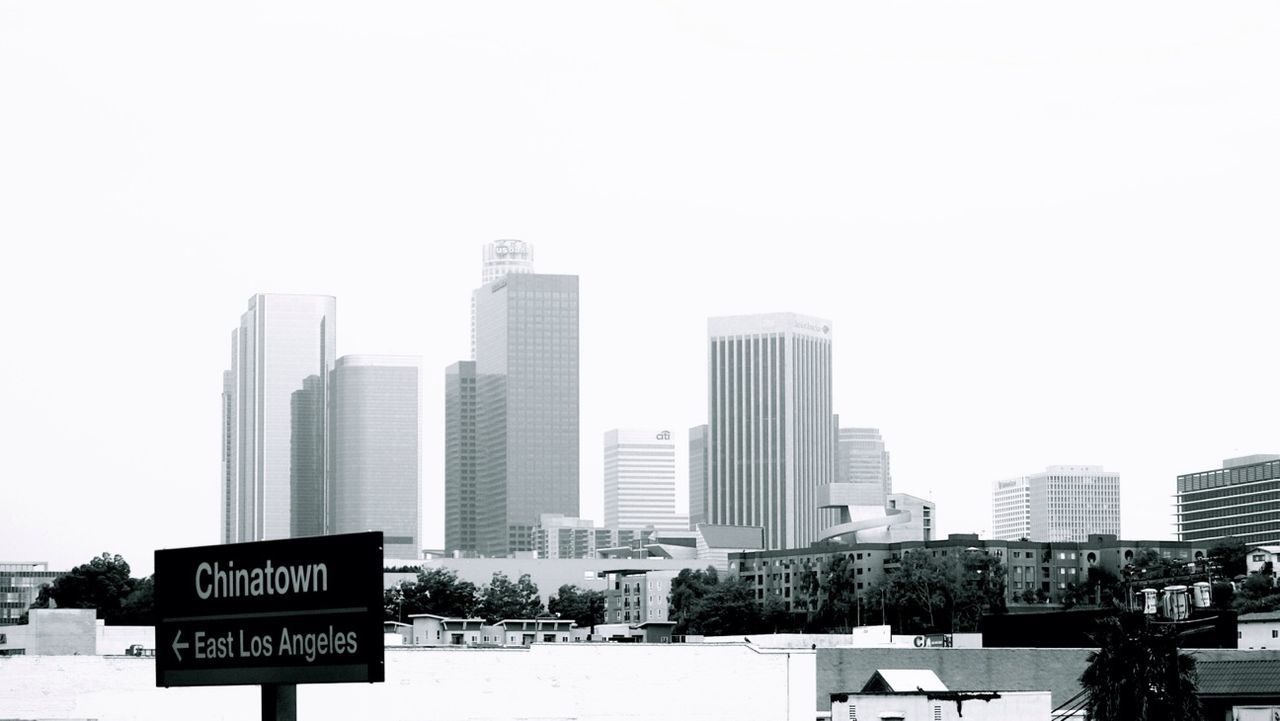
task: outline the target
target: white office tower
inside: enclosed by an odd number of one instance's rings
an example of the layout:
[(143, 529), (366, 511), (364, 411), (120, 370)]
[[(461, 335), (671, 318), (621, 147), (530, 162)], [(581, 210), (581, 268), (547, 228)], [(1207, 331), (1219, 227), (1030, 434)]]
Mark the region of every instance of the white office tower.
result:
[(994, 540), (1018, 540), (1022, 538), (1031, 539), (1031, 505), (1029, 477), (1024, 476), (1005, 480), (997, 481), (993, 484), (991, 533)]
[(1015, 540), (1025, 537), (1032, 541), (1061, 542), (1086, 542), (1090, 534), (1120, 534), (1120, 478), (1118, 473), (1103, 471), (1101, 466), (1065, 465), (1048, 467), (1045, 471), (1022, 477), (996, 482), (993, 487), (992, 520), (993, 537), (998, 540)]
[(884, 506), (889, 495), (892, 491), (889, 456), (879, 430), (875, 428), (840, 428), (839, 433), (836, 481), (852, 484), (855, 502), (859, 505)]
[(711, 524), (763, 527), (766, 550), (807, 547), (834, 518), (833, 512), (818, 513), (818, 488), (832, 481), (835, 471), (835, 434), (832, 407), (832, 350), (830, 321), (789, 313), (711, 318), (709, 322), (707, 520)]
[(604, 525), (609, 528), (642, 528), (651, 526), (657, 530), (688, 531), (688, 517), (677, 513), (676, 500), (675, 442), (669, 429), (614, 429), (604, 433)]
[[(534, 252), (533, 245), (524, 241), (511, 239), (490, 241), (482, 247), (482, 286), (511, 274), (534, 273)], [(476, 360), (476, 318), (475, 299), (474, 294), (471, 301), (471, 359)]]
[(325, 532), (326, 467), (329, 426), (330, 375), (335, 363), (336, 331), (336, 300), (332, 296), (259, 294), (252, 296), (232, 339), (232, 368), (223, 377), (223, 447), (222, 540), (227, 543), (257, 541), (321, 534)]

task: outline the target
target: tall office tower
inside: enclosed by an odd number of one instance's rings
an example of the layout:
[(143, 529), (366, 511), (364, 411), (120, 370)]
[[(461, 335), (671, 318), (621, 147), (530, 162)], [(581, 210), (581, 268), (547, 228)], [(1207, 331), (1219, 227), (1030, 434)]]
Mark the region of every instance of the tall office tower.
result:
[(477, 468), (478, 518), (478, 545), (483, 556), (502, 556), (533, 549), (533, 530), (543, 512), (579, 516), (578, 278), (574, 275), (510, 274), (475, 291), (476, 323), (476, 375), (493, 378), (478, 385), (476, 435), (482, 461)]
[(479, 380), (476, 374), (474, 361), (459, 361), (446, 368), (445, 395), (445, 549), (447, 554), (465, 557), (476, 557), (480, 551), (477, 534), (479, 501), (477, 481), (481, 458), (477, 433)]
[(713, 524), (764, 527), (766, 549), (807, 547), (834, 519), (833, 512), (818, 513), (818, 486), (832, 482), (835, 471), (835, 435), (832, 410), (832, 354), (830, 321), (789, 313), (711, 318), (709, 322), (708, 522)]
[(329, 533), (351, 533), (371, 530), (382, 531), (386, 558), (411, 559), (419, 558), (420, 418), (420, 361), (419, 357), (346, 355), (337, 360), (332, 376), (329, 517)]
[(1198, 542), (1232, 536), (1251, 546), (1280, 544), (1280, 455), (1260, 454), (1224, 460), (1222, 468), (1177, 476), (1177, 530), (1179, 540)]
[[(236, 440), (235, 371), (224, 371), (223, 376), (222, 409), (222, 425), (221, 502), (222, 506), (220, 535), (221, 543), (231, 543), (236, 534), (238, 519), (236, 476)], [(233, 336), (233, 358), (232, 367), (236, 366), (234, 354), (236, 332)]]
[(892, 493), (892, 485), (889, 454), (877, 428), (839, 428), (839, 434), (836, 478), (839, 482), (852, 483), (853, 499), (857, 505), (884, 506), (888, 495)]
[[(491, 241), (483, 247), (482, 278), (482, 285), (486, 285), (502, 278), (509, 274), (534, 273), (534, 254), (532, 244), (523, 241), (507, 239)], [(476, 323), (475, 298), (473, 294), (471, 305), (471, 360), (476, 358)]]
[(1029, 478), (1024, 476), (1006, 480), (996, 481), (993, 485), (991, 538), (998, 540), (1018, 540), (1024, 538), (1031, 539), (1031, 502)]
[(604, 526), (609, 527), (641, 528), (651, 526), (658, 530), (687, 531), (689, 527), (688, 517), (676, 513), (676, 474), (675, 445), (670, 431), (655, 429), (614, 429), (604, 433)]
[(706, 496), (708, 467), (707, 444), (708, 424), (703, 424), (689, 428), (689, 454), (688, 509), (691, 529), (706, 521)]
[[(1049, 466), (1046, 471), (995, 483), (993, 490), (993, 534), (996, 539), (1012, 540), (1027, 536), (1032, 541), (1065, 542), (1084, 542), (1092, 534), (1120, 534), (1120, 478), (1118, 473), (1103, 471), (1101, 466), (1074, 465), (1070, 466)], [(1020, 503), (1026, 511), (1019, 511)]]
[(251, 297), (233, 341), (230, 399), (224, 382), (223, 416), (224, 432), (224, 466), (223, 535), (226, 542), (258, 541), (322, 533), (326, 527), (324, 512), (326, 506), (329, 380), (335, 361), (336, 333), (336, 300), (332, 296), (259, 294)]

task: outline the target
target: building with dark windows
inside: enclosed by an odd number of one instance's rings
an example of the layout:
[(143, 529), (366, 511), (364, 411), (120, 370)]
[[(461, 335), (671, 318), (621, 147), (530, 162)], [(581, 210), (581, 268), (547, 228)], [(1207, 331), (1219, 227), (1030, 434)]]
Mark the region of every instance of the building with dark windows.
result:
[(1178, 536), (1180, 540), (1200, 542), (1231, 536), (1242, 540), (1250, 546), (1280, 544), (1280, 455), (1254, 455), (1224, 460), (1223, 468), (1178, 476), (1176, 504)]
[(47, 562), (0, 562), (0, 626), (19, 623), (21, 617), (38, 598), (41, 588), (52, 583), (56, 579), (65, 574), (65, 571), (49, 571)]
[(697, 524), (706, 522), (706, 496), (708, 465), (707, 450), (707, 440), (708, 426), (704, 424), (689, 428), (688, 451), (688, 508), (690, 528), (694, 528)]
[(445, 392), (445, 554), (474, 558), (479, 552), (477, 536), (478, 491), (477, 486), (477, 471), (480, 460), (477, 437), (477, 378), (474, 361), (459, 361), (446, 368)]
[(818, 487), (832, 482), (835, 471), (836, 434), (832, 409), (832, 337), (830, 321), (789, 313), (710, 318), (709, 322), (708, 427), (707, 450), (706, 519), (710, 524), (764, 527), (766, 548), (804, 548), (817, 539), (820, 529), (831, 525), (832, 512), (819, 512)]
[(579, 511), (578, 279), (575, 275), (511, 274), (475, 290), (476, 344), (475, 375), (480, 381), (475, 388), (476, 436), (477, 551), (483, 556), (501, 556), (534, 550), (534, 528), (543, 512), (576, 517)]
[(330, 491), (328, 497), (328, 533), (351, 533), (372, 530), (384, 533), (384, 555), (389, 558), (413, 559), (419, 556), (420, 417), (420, 361), (418, 357), (348, 355), (338, 359), (332, 375), (330, 466)]
[(1087, 580), (1089, 568), (1099, 566), (1118, 576), (1145, 549), (1154, 549), (1162, 558), (1191, 564), (1206, 557), (1208, 544), (1187, 541), (1121, 540), (1110, 534), (1095, 534), (1080, 542), (1047, 542), (983, 539), (974, 534), (951, 534), (944, 540), (885, 543), (818, 543), (806, 549), (772, 550), (729, 554), (729, 573), (743, 578), (756, 587), (757, 602), (771, 595), (782, 601), (788, 611), (808, 611), (812, 602), (806, 595), (806, 572), (820, 572), (833, 556), (847, 556), (857, 580), (855, 591), (868, 590), (885, 572), (897, 568), (905, 554), (926, 553), (938, 558), (985, 552), (1001, 560), (1006, 570), (1006, 602), (1010, 604), (1060, 603), (1072, 588)]
[(232, 369), (224, 376), (222, 405), (223, 427), (223, 451), (221, 513), (222, 540), (227, 543), (257, 541), (325, 532), (326, 457), (329, 438), (329, 382), (336, 358), (336, 301), (332, 296), (258, 294), (249, 299), (248, 307), (232, 337)]

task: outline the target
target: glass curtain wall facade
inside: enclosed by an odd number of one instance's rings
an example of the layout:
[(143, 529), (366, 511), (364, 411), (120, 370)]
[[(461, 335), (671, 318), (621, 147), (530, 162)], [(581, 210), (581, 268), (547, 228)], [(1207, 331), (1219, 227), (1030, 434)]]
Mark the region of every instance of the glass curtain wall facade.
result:
[(223, 420), (223, 533), (225, 542), (259, 541), (320, 533), (327, 527), (327, 464), (329, 383), (335, 360), (336, 336), (336, 301), (332, 296), (260, 294), (251, 297), (233, 339), (231, 382), (229, 390), (224, 375)]
[[(482, 286), (504, 278), (507, 274), (534, 273), (534, 249), (531, 243), (519, 240), (506, 239), (491, 241), (484, 246), (482, 252)], [(475, 298), (473, 294), (471, 305), (471, 360), (476, 358), (476, 315)]]
[(817, 505), (817, 486), (832, 482), (835, 470), (835, 433), (832, 409), (831, 322), (790, 313), (709, 319), (709, 373), (707, 517), (712, 524), (764, 527), (766, 549), (802, 548), (816, 540), (819, 530), (835, 522), (829, 511), (820, 514)]
[(477, 468), (478, 516), (478, 544), (483, 555), (500, 556), (534, 549), (533, 531), (542, 512), (579, 516), (578, 278), (572, 275), (510, 274), (475, 291), (476, 325), (475, 372), (479, 378), (490, 377), (477, 384), (477, 445), (481, 455)]
[(708, 426), (704, 424), (689, 428), (689, 456), (688, 508), (690, 520), (690, 528), (695, 528), (697, 524), (707, 522), (706, 511), (707, 503), (706, 499), (708, 464), (707, 447)]
[(420, 358), (395, 356), (345, 356), (337, 360), (332, 376), (329, 533), (350, 533), (372, 530), (384, 533), (384, 554), (387, 558), (415, 559), (419, 556), (420, 420)]
[(1184, 541), (1205, 541), (1229, 536), (1241, 539), (1249, 546), (1280, 544), (1280, 456), (1254, 456), (1224, 461), (1223, 468), (1178, 476), (1176, 504), (1178, 539)]

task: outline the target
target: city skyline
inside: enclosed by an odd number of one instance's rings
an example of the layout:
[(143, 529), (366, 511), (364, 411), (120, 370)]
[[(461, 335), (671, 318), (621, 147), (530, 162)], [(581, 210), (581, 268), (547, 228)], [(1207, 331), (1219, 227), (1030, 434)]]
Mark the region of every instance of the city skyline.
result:
[[(158, 31), (154, 9), (80, 6), (73, 21), (55, 7), (26, 2), (14, 23), (0, 23), (0, 60), (25, 70), (0, 78), (16, 112), (0, 114), (0, 235), (7, 243), (6, 347), (0, 371), (6, 474), (22, 501), (8, 504), (0, 539), (11, 555), (65, 569), (108, 550), (148, 573), (155, 548), (201, 545), (219, 538), (220, 374), (228, 368), (228, 329), (255, 292), (329, 294), (343, 304), (338, 353), (401, 353), (422, 356), (422, 498), (443, 498), (443, 368), (467, 355), (469, 302), (484, 242), (516, 237), (537, 245), (537, 270), (581, 278), (581, 516), (602, 519), (599, 435), (617, 423), (685, 429), (706, 422), (706, 318), (782, 310), (828, 317), (841, 333), (833, 370), (834, 407), (844, 425), (879, 427), (893, 450), (894, 490), (934, 500), (942, 511), (938, 532), (989, 532), (989, 482), (1058, 463), (1094, 462), (1121, 474), (1124, 536), (1173, 539), (1175, 481), (1233, 457), (1280, 451), (1280, 420), (1273, 416), (1270, 258), (1280, 225), (1269, 208), (1279, 189), (1280, 135), (1270, 131), (1280, 109), (1268, 68), (1280, 65), (1280, 50), (1259, 27), (1280, 19), (1280, 7), (1248, 5), (1195, 13), (1144, 2), (1111, 9), (1107, 21), (1014, 3), (935, 8), (810, 6), (785, 14), (725, 5), (602, 7), (406, 8), (360, 13), (331, 6), (209, 14), (175, 6), (162, 15), (182, 31)], [(443, 512), (423, 503), (423, 546), (443, 546)]]

